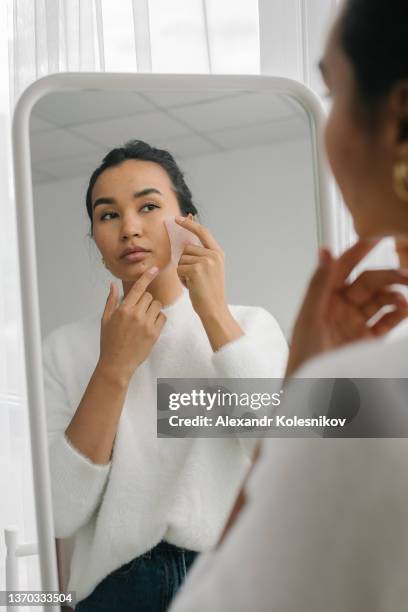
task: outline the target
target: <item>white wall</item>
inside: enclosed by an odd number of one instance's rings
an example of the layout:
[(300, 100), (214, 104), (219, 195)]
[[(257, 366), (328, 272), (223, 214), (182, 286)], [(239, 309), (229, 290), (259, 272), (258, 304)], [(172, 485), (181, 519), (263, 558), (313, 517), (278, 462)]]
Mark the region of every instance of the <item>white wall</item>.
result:
[[(294, 141), (197, 158), (180, 163), (195, 197), (202, 223), (208, 226), (226, 253), (227, 295), (230, 303), (262, 305), (275, 315), (287, 334), (290, 327), (307, 279), (316, 259), (317, 235), (315, 216), (312, 165), (309, 144), (305, 141)], [(92, 312), (103, 310), (112, 277), (105, 269), (92, 239), (88, 238), (89, 224), (85, 206), (85, 194), (89, 176), (72, 180), (38, 185), (34, 191), (37, 256), (39, 279), (41, 322), (43, 335), (63, 322), (73, 320)]]
[(288, 333), (307, 279), (314, 265), (317, 254), (317, 232), (310, 147), (307, 141), (294, 141), (226, 153), (217, 156), (201, 157), (183, 164), (200, 212), (202, 222), (209, 227), (226, 254), (226, 274), (228, 298), (233, 303), (263, 306), (276, 316), (284, 331)]

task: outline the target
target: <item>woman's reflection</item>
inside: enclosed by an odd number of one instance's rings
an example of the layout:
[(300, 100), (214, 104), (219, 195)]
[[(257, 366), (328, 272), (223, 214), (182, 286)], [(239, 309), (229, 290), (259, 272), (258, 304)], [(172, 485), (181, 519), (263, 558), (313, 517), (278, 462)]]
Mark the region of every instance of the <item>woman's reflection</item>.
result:
[[(52, 492), (56, 538), (74, 537), (68, 590), (76, 591), (78, 612), (97, 610), (165, 611), (198, 553), (215, 546), (246, 472), (256, 440), (232, 438), (156, 438), (156, 378), (282, 377), (287, 360), (287, 344), (275, 318), (262, 307), (227, 305), (224, 289), (224, 254), (210, 232), (195, 220), (197, 211), (182, 173), (171, 154), (140, 141), (131, 141), (109, 152), (91, 177), (85, 201), (91, 224), (91, 235), (110, 273), (122, 281), (123, 299), (119, 298), (117, 286), (113, 284), (101, 313), (62, 326), (52, 331), (43, 342), (44, 371)], [(203, 246), (187, 245), (177, 266), (172, 262), (170, 242), (165, 220), (176, 215), (184, 218), (179, 223), (198, 237)], [(249, 240), (244, 247), (248, 254), (258, 246)]]

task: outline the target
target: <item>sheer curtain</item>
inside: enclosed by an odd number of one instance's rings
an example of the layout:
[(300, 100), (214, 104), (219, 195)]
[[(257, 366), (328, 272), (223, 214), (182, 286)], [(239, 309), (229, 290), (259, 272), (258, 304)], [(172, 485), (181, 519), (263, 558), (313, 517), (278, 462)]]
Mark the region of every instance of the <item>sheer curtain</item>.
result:
[[(24, 89), (33, 81), (47, 74), (63, 71), (86, 71), (260, 73), (260, 43), (262, 51), (262, 71), (301, 80), (321, 94), (322, 86), (316, 67), (328, 24), (338, 4), (338, 0), (197, 0), (6, 0), (0, 3), (0, 165), (0, 183), (2, 198), (2, 221), (0, 225), (0, 261), (1, 275), (0, 308), (0, 484), (2, 495), (0, 510), (0, 590), (4, 588), (5, 550), (2, 529), (14, 523), (24, 541), (36, 541), (36, 536), (24, 366), (20, 292), (11, 160), (11, 117), (16, 102)], [(20, 588), (34, 589), (39, 587), (38, 560), (33, 557), (20, 559)], [(352, 240), (351, 224), (339, 199), (338, 216), (339, 243), (344, 246)]]
[[(318, 63), (323, 52), (326, 36), (342, 0), (272, 0), (259, 0), (260, 23), (261, 71), (266, 74), (273, 74), (285, 76), (301, 81), (321, 96), (328, 111), (328, 103), (324, 96), (326, 89), (318, 69)], [(341, 252), (345, 248), (354, 240), (351, 219), (338, 193), (336, 197), (337, 211), (336, 220), (337, 250)]]
[[(261, 73), (290, 77), (303, 82), (320, 96), (328, 111), (330, 103), (324, 97), (326, 88), (321, 78), (318, 68), (318, 63), (323, 52), (326, 37), (332, 22), (343, 0), (259, 0), (261, 64)], [(355, 242), (356, 238), (351, 217), (338, 191), (336, 191), (336, 232), (337, 252), (341, 252)], [(362, 263), (360, 269), (368, 267), (389, 267), (398, 265), (398, 260), (395, 253), (394, 242), (391, 238), (382, 241)]]

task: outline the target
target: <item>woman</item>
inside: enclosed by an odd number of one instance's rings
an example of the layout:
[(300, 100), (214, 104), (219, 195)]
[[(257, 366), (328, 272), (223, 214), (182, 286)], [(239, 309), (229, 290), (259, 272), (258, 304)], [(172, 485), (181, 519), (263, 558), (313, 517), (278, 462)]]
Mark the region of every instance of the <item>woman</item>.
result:
[[(243, 612), (248, 610), (290, 612), (406, 612), (408, 597), (408, 490), (405, 483), (408, 469), (408, 445), (406, 439), (310, 439), (270, 440), (261, 446), (258, 461), (239, 497), (216, 551), (201, 555), (171, 608), (171, 612)], [(387, 343), (381, 337), (408, 314), (405, 300), (386, 288), (394, 283), (408, 285), (407, 271), (370, 271), (351, 282), (347, 280), (351, 271), (382, 236), (397, 236), (400, 257), (408, 234), (408, 3), (397, 0), (346, 0), (330, 35), (321, 66), (333, 103), (325, 134), (330, 164), (352, 215), (360, 241), (336, 260), (326, 248), (320, 253), (320, 263), (312, 279), (294, 329), (286, 376), (305, 378), (362, 377), (371, 378), (408, 378), (408, 344), (406, 338)], [(406, 380), (402, 399), (397, 397), (398, 381), (392, 382), (382, 407), (384, 411), (397, 407), (406, 415), (407, 403)], [(387, 301), (395, 307), (374, 324), (370, 323), (373, 314)], [(296, 382), (288, 381), (287, 399)]]
[[(242, 439), (158, 439), (156, 431), (156, 378), (268, 376), (282, 377), (287, 359), (287, 344), (274, 318), (264, 308), (227, 305), (224, 290), (224, 254), (208, 230), (193, 219), (197, 212), (182, 174), (171, 155), (140, 141), (131, 141), (122, 148), (112, 150), (90, 178), (86, 201), (92, 236), (108, 270), (122, 281), (124, 295), (120, 304), (116, 284), (112, 286), (103, 312), (62, 326), (52, 332), (44, 342), (44, 368), (55, 535), (59, 538), (75, 538), (68, 589), (76, 591), (78, 612), (95, 610), (153, 612), (165, 610), (198, 552), (214, 546), (234, 500), (253, 451), (253, 441)], [(199, 238), (203, 246), (187, 245), (177, 266), (173, 265), (166, 220), (179, 215), (178, 224)]]
[[(395, 241), (396, 252), (400, 265), (402, 269), (408, 270), (408, 238), (400, 237)], [(404, 336), (408, 336), (408, 318), (405, 318), (400, 324), (396, 326), (394, 330), (387, 336), (387, 341), (392, 341), (401, 339)], [(408, 297), (408, 290), (405, 286), (405, 296)]]

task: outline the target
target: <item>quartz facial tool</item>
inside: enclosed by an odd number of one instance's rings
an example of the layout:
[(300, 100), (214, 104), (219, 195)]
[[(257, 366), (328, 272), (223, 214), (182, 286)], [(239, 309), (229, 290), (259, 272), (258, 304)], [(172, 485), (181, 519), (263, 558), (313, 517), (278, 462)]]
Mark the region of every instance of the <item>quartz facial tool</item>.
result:
[(184, 248), (187, 244), (191, 244), (199, 246), (203, 246), (199, 238), (189, 230), (181, 226), (175, 221), (175, 217), (173, 216), (164, 220), (169, 236), (171, 247), (171, 261), (177, 266), (183, 252)]

